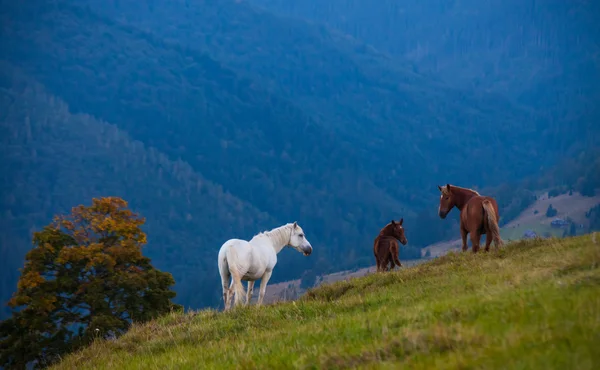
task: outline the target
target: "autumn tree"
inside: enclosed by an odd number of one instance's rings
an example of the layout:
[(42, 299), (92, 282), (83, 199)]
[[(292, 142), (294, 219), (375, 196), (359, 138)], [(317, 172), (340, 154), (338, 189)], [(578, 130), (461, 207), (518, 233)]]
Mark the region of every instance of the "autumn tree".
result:
[(0, 323), (0, 366), (7, 368), (24, 368), (28, 362), (40, 367), (54, 363), (62, 355), (88, 344), (95, 338), (117, 336), (126, 331), (133, 322), (143, 322), (180, 307), (170, 301), (176, 294), (169, 288), (175, 283), (171, 274), (159, 271), (152, 266), (149, 258), (143, 256), (142, 247), (146, 242), (146, 235), (140, 228), (146, 221), (127, 208), (127, 202), (117, 197), (94, 199), (91, 206), (80, 206), (73, 208), (70, 215), (55, 217), (52, 223), (33, 235), (34, 248), (26, 255), (26, 261), (18, 283), (17, 291), (9, 302), (12, 312), (12, 317)]

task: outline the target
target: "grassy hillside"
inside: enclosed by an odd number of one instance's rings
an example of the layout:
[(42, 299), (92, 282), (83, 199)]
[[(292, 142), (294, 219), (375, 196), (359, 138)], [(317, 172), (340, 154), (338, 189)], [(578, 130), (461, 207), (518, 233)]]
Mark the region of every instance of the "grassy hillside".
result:
[(224, 314), (210, 310), (184, 315), (174, 313), (147, 325), (137, 326), (118, 340), (97, 342), (89, 348), (65, 358), (55, 369), (164, 368), (283, 368), (396, 368), (400, 365), (421, 369), (482, 367), (486, 368), (593, 369), (600, 365), (600, 354), (596, 349), (600, 336), (600, 241), (590, 235), (580, 237), (519, 242), (488, 254), (452, 254), (398, 272), (372, 275), (316, 288), (298, 302), (262, 307), (241, 308)]
[[(600, 195), (592, 197), (584, 196), (576, 192), (561, 194), (557, 196), (550, 196), (545, 192), (534, 196), (535, 201), (522, 212), (518, 216), (502, 226), (500, 231), (503, 239), (509, 242), (524, 239), (524, 233), (529, 230), (534, 231), (539, 237), (561, 237), (570, 231), (570, 224), (561, 228), (554, 228), (549, 224), (556, 218), (562, 218), (576, 225), (576, 235), (581, 235), (598, 229), (595, 217), (591, 217), (590, 211), (595, 207), (600, 209)], [(266, 302), (272, 302), (295, 299), (305, 293), (305, 289), (311, 286), (317, 276), (311, 270), (303, 273), (302, 278), (269, 285), (265, 298)], [(452, 239), (432, 244), (422, 249), (420, 255), (403, 255), (406, 250), (404, 245), (400, 250), (400, 259), (405, 267), (420, 263), (429, 258), (443, 255), (452, 250), (460, 251), (462, 243), (459, 237), (459, 229), (454, 230), (455, 224), (452, 224)], [(361, 276), (376, 271), (372, 264), (370, 267), (326, 274), (318, 277), (318, 285)], [(551, 203), (558, 213), (552, 217), (546, 217), (546, 210)], [(455, 210), (451, 215), (455, 219), (459, 217), (459, 212)], [(441, 222), (444, 227), (449, 227), (447, 223)], [(502, 217), (507, 209), (501, 211)], [(255, 292), (253, 296), (257, 297), (259, 293)], [(485, 242), (484, 236), (481, 243)], [(426, 259), (421, 259), (424, 255)], [(369, 262), (373, 263), (373, 258)]]

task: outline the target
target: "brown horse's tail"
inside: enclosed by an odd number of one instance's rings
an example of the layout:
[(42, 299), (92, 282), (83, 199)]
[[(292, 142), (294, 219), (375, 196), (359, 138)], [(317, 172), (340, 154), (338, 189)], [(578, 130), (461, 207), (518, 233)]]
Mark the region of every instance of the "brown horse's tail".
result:
[(496, 213), (494, 208), (490, 201), (486, 199), (482, 203), (484, 211), (484, 215), (487, 219), (488, 229), (488, 235), (485, 237), (491, 237), (496, 247), (498, 247), (504, 244), (501, 238), (500, 233), (500, 229), (498, 224), (498, 220), (496, 218)]

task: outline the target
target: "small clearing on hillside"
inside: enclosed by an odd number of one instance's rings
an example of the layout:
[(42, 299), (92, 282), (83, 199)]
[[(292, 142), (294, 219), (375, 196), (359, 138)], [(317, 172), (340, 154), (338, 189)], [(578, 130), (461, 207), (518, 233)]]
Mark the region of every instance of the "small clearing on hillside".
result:
[(396, 272), (375, 274), (327, 285), (311, 290), (298, 301), (276, 304), (264, 307), (242, 307), (226, 313), (206, 310), (191, 314), (174, 313), (145, 325), (134, 326), (127, 334), (115, 341), (97, 341), (91, 347), (67, 357), (56, 369), (260, 369), (277, 368), (312, 369), (347, 368), (392, 369), (403, 367), (414, 369), (505, 368), (541, 369), (594, 369), (600, 367), (600, 280), (600, 245), (593, 242), (590, 235), (572, 238), (521, 241), (489, 253), (454, 253)]
[[(526, 209), (516, 218), (503, 227), (508, 228), (515, 227), (519, 225), (529, 225), (537, 223), (548, 225), (555, 218), (568, 218), (579, 224), (583, 224), (587, 226), (589, 223), (585, 217), (585, 213), (595, 206), (600, 204), (600, 196), (588, 197), (584, 196), (574, 191), (571, 195), (567, 194), (558, 195), (550, 198), (547, 193), (540, 195), (535, 203)], [(546, 211), (551, 204), (557, 210), (557, 214), (553, 217), (546, 217)]]

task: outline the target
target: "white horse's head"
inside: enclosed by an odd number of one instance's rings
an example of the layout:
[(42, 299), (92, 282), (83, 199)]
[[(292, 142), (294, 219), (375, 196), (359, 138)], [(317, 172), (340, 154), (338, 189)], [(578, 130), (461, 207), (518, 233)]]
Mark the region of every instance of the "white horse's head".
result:
[(306, 256), (309, 256), (312, 252), (312, 247), (309, 241), (307, 240), (303, 230), (296, 222), (293, 222), (290, 238), (289, 245)]

